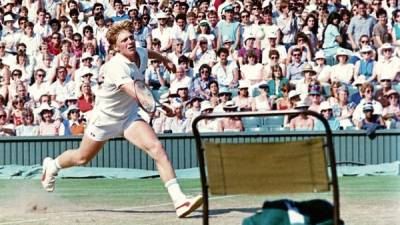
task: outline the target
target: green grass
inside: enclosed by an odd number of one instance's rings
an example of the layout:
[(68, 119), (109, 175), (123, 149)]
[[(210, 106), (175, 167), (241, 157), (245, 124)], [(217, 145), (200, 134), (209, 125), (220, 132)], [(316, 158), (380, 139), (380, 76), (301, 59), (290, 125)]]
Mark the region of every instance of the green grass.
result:
[[(194, 213), (192, 218), (184, 220), (176, 219), (167, 192), (159, 179), (130, 180), (124, 179), (58, 179), (55, 193), (44, 193), (38, 180), (0, 180), (0, 225), (9, 224), (147, 224), (201, 224), (201, 211)], [(400, 176), (376, 176), (372, 177), (346, 177), (340, 178), (341, 210), (342, 217), (347, 224), (364, 225), (391, 225), (400, 224)], [(259, 208), (264, 200), (287, 197), (296, 199), (311, 198), (322, 198), (331, 199), (331, 195), (327, 193), (320, 194), (308, 194), (284, 195), (264, 197), (256, 196), (235, 196), (226, 198), (214, 199), (210, 200), (212, 219), (213, 224), (239, 224), (242, 218), (248, 216)], [(180, 181), (184, 193), (193, 194), (201, 193), (199, 179), (185, 179)]]

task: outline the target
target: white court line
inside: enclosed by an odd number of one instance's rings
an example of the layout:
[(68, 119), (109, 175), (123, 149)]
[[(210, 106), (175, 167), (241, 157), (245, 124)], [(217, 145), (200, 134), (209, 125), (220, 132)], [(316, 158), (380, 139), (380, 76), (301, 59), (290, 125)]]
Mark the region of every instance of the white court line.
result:
[[(171, 205), (171, 202), (167, 202), (169, 203), (164, 203), (152, 205), (146, 205), (134, 207), (125, 208), (111, 209), (109, 210), (121, 211), (126, 210), (141, 209), (154, 208), (169, 205)], [(0, 223), (0, 225), (13, 225), (27, 223), (45, 221), (49, 219), (47, 218), (41, 218), (37, 219), (33, 219), (23, 220), (8, 222), (4, 222)], [(87, 214), (88, 212), (89, 211), (81, 212), (74, 212), (68, 211), (70, 212), (51, 212), (48, 214), (52, 214), (67, 213), (72, 215), (63, 215), (67, 217), (71, 216), (75, 216), (81, 214)], [(209, 200), (216, 200), (236, 197), (241, 195), (228, 195), (226, 196), (210, 197)]]

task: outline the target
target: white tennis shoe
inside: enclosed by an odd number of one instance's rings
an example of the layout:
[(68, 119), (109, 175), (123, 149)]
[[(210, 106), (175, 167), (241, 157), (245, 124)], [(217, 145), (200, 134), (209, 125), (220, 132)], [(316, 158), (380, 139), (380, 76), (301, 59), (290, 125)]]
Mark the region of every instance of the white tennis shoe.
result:
[(198, 195), (198, 196), (191, 198), (187, 198), (182, 201), (178, 202), (175, 206), (176, 211), (178, 218), (183, 218), (185, 217), (194, 211), (201, 206), (203, 202), (203, 198), (202, 195)]
[(41, 182), (44, 189), (48, 192), (53, 192), (55, 188), (55, 178), (57, 175), (57, 169), (56, 167), (53, 159), (49, 157), (48, 157), (43, 160), (42, 174), (41, 181)]

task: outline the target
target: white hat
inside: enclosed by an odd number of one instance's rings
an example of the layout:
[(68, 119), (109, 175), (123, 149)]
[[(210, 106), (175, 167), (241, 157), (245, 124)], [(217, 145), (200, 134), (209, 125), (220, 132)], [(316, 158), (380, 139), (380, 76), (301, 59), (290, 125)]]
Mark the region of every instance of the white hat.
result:
[(81, 60), (86, 60), (84, 59), (92, 58), (93, 60), (93, 56), (88, 52), (84, 52), (81, 57)]
[(299, 103), (298, 101), (295, 107), (295, 109), (308, 108), (309, 106), (308, 101), (306, 99), (302, 99), (304, 100), (300, 100)]
[(183, 89), (188, 89), (189, 88), (187, 83), (181, 82), (179, 84), (178, 82), (178, 86), (177, 84), (176, 90)]
[(208, 21), (203, 19), (203, 21), (202, 19), (199, 23), (199, 26), (203, 24), (207, 24), (210, 28), (211, 27), (210, 23)]
[(360, 51), (362, 53), (371, 52), (374, 50), (370, 47), (372, 46), (367, 45), (363, 47)]
[(289, 99), (295, 97), (296, 96), (300, 96), (301, 94), (301, 93), (295, 90), (291, 90), (288, 95), (288, 97)]
[(213, 107), (210, 101), (202, 101), (201, 104), (201, 110), (199, 111), (203, 112), (205, 110), (209, 109), (213, 109)]
[(343, 55), (347, 56), (348, 57), (349, 57), (349, 53), (346, 49), (342, 48), (338, 48), (336, 52), (336, 56)]
[(183, 104), (179, 102), (176, 101), (172, 103), (171, 106), (174, 110), (175, 109), (183, 107)]
[(325, 51), (320, 50), (321, 51), (317, 51), (315, 54), (315, 58), (313, 59), (320, 59), (323, 58), (321, 59), (326, 59), (324, 52)]
[(82, 68), (81, 75), (84, 76), (88, 74), (92, 74), (93, 76), (93, 73), (91, 69), (87, 67), (83, 67), (85, 68)]
[(244, 43), (249, 39), (255, 39), (255, 36), (251, 33), (249, 33), (245, 35), (244, 38)]
[(40, 114), (45, 110), (46, 110), (50, 111), (54, 113), (54, 109), (48, 104), (46, 103), (44, 103), (40, 105), (39, 110), (39, 114)]
[(71, 93), (65, 97), (65, 101), (70, 100), (78, 100), (77, 96), (75, 94)]
[(380, 81), (385, 80), (391, 80), (392, 82), (393, 78), (393, 77), (386, 73), (385, 73), (380, 77)]
[(354, 81), (352, 85), (354, 86), (361, 85), (367, 82), (366, 77), (364, 75), (360, 75), (360, 77), (359, 75), (355, 81)]
[(73, 110), (77, 110), (80, 111), (80, 110), (77, 106), (73, 105), (71, 105), (71, 107), (70, 105), (64, 113), (63, 112), (63, 117), (66, 118), (68, 118), (68, 114)]
[(13, 19), (12, 15), (8, 14), (5, 16), (4, 17), (4, 22), (10, 21), (14, 21), (14, 17)]
[(249, 88), (250, 87), (250, 83), (246, 80), (239, 80), (239, 85), (238, 89)]
[(332, 109), (332, 107), (328, 101), (324, 101), (323, 103), (322, 101), (320, 105), (319, 108), (320, 113), (324, 110)]
[(165, 103), (169, 102), (169, 97), (170, 93), (168, 92), (165, 93), (161, 95), (160, 96), (160, 101), (159, 99), (160, 103)]
[(8, 4), (15, 4), (13, 0), (4, 0), (2, 6), (3, 7), (4, 7)]
[(223, 107), (224, 111), (226, 109), (230, 110), (234, 110), (236, 109), (237, 111), (238, 106), (232, 101), (227, 101)]
[(381, 47), (381, 49), (393, 49), (393, 48), (392, 44), (388, 43), (384, 43)]
[(166, 14), (167, 13), (160, 11), (162, 12), (157, 13), (157, 17), (156, 15), (157, 19), (163, 19), (164, 18), (165, 19), (170, 17)]

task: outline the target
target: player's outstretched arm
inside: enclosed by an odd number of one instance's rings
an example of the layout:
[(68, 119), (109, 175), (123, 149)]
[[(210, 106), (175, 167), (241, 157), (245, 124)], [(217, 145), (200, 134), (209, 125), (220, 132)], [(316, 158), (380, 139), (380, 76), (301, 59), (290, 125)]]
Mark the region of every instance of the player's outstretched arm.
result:
[(148, 50), (148, 58), (150, 59), (154, 59), (159, 61), (163, 63), (166, 68), (170, 71), (174, 73), (176, 72), (176, 67), (174, 63), (168, 58), (164, 56), (159, 53), (152, 50)]
[(136, 92), (134, 86), (134, 82), (132, 79), (132, 82), (127, 83), (120, 86), (121, 90), (124, 91), (127, 95), (131, 96), (133, 100), (137, 102), (138, 100), (136, 94)]

